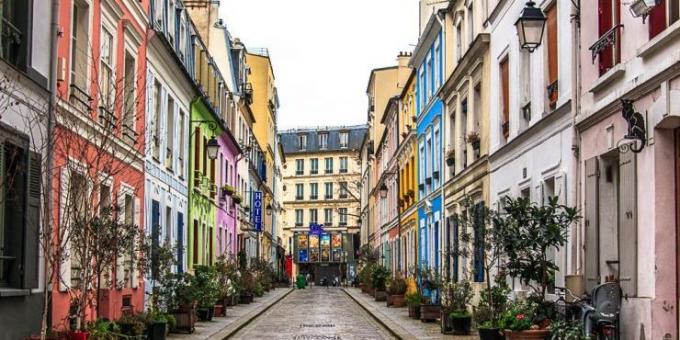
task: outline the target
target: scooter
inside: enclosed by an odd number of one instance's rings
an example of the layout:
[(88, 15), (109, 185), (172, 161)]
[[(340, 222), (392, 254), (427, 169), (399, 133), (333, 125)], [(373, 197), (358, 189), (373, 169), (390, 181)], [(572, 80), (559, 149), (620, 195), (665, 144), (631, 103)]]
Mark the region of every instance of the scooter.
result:
[(591, 296), (591, 304), (584, 304), (583, 309), (582, 320), (584, 328), (584, 335), (589, 336), (593, 336), (597, 339), (604, 340), (619, 340), (618, 323), (622, 298), (622, 290), (618, 283), (612, 282), (608, 282), (599, 285), (593, 288)]

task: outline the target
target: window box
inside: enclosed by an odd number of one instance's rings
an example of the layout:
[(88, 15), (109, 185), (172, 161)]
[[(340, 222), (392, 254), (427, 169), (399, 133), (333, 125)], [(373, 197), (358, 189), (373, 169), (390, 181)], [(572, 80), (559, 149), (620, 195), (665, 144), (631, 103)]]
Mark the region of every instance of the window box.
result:
[(438, 171), (434, 171), (433, 174), (433, 178), (439, 178), (440, 174), (440, 172)]
[(424, 190), (425, 185), (421, 183), (422, 184), (419, 184), (418, 188), (420, 189), (418, 190), (422, 190), (420, 191)]
[(428, 185), (432, 184), (432, 177), (427, 177), (425, 180), (426, 184)]

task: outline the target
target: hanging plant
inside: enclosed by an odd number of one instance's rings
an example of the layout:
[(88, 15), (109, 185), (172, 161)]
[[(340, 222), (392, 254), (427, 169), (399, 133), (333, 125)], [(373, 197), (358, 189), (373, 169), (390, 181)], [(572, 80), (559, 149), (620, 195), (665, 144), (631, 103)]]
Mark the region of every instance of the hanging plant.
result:
[(466, 137), (466, 141), (469, 143), (473, 143), (479, 141), (479, 133), (476, 131), (471, 131), (473, 132), (469, 132)]
[(227, 196), (232, 196), (235, 192), (235, 188), (232, 186), (228, 185), (224, 185), (222, 189), (223, 195)]
[(241, 196), (239, 194), (235, 193), (232, 195), (232, 199), (234, 203), (235, 204), (239, 205), (241, 204), (243, 200)]

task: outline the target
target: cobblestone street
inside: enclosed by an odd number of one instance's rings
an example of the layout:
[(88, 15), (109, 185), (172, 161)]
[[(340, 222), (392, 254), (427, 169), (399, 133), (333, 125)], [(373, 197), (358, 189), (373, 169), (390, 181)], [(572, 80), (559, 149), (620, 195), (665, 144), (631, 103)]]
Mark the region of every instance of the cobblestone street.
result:
[(388, 332), (340, 289), (336, 288), (315, 288), (302, 290), (296, 290), (233, 336), (232, 339), (292, 339), (296, 340), (377, 339), (394, 339)]

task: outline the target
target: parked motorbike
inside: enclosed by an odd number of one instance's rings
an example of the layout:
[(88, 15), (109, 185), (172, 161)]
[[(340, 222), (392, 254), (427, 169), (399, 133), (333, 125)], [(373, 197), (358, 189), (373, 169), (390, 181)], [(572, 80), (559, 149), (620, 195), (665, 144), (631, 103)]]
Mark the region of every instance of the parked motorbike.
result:
[(555, 287), (559, 297), (555, 303), (559, 319), (570, 322), (576, 322), (581, 324), (583, 332), (583, 336), (596, 340), (619, 340), (618, 323), (621, 305), (622, 293), (620, 286), (614, 282), (607, 282), (594, 287), (590, 295), (586, 295), (582, 297), (578, 297), (572, 294), (567, 288), (559, 287)]

